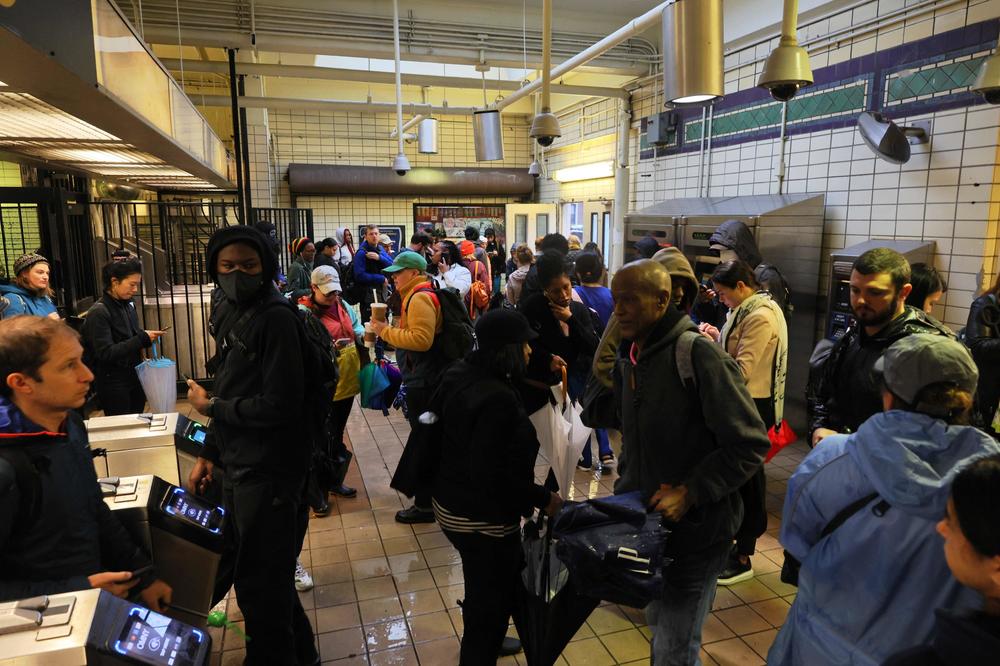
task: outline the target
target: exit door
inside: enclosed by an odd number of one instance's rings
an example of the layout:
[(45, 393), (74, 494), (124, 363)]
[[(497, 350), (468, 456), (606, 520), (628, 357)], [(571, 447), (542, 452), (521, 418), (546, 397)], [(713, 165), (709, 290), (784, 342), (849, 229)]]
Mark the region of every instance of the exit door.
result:
[(557, 219), (558, 215), (558, 204), (508, 204), (506, 208), (508, 236), (508, 241), (511, 246), (516, 242), (521, 243), (526, 243), (534, 250), (534, 241), (538, 237), (559, 231)]
[(611, 238), (612, 212), (610, 203), (596, 202), (589, 202), (583, 205), (584, 231), (583, 244), (594, 242), (599, 248), (607, 268), (609, 262)]

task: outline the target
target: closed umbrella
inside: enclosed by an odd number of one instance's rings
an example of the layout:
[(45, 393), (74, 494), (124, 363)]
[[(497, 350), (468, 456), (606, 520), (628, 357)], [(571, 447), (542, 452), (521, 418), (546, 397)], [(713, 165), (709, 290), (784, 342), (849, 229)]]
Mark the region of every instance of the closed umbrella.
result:
[(177, 370), (176, 363), (172, 360), (163, 356), (160, 340), (152, 342), (151, 358), (144, 361), (136, 366), (136, 371), (150, 407), (150, 412), (161, 414), (176, 411), (177, 391)]

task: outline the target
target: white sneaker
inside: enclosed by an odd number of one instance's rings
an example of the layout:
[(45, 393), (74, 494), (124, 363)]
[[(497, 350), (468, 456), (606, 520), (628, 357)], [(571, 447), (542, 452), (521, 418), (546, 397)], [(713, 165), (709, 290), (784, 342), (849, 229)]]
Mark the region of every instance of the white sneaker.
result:
[(295, 574), (295, 587), (297, 591), (304, 592), (313, 589), (314, 585), (313, 579), (309, 573), (297, 559)]

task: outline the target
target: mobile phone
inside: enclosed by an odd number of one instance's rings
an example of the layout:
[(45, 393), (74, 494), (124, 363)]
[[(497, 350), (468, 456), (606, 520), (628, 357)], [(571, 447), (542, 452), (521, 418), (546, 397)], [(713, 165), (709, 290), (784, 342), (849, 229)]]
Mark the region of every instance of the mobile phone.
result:
[(154, 566), (153, 564), (149, 564), (132, 572), (132, 580), (137, 579), (153, 570)]

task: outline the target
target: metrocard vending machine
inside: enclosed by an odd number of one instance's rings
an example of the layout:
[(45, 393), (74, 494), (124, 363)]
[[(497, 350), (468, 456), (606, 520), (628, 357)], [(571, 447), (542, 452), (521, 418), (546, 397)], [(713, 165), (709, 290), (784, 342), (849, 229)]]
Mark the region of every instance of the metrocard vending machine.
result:
[(225, 510), (158, 477), (148, 475), (100, 480), (105, 501), (122, 522), (138, 545), (143, 546), (151, 556), (158, 576), (173, 588), (172, 601), (166, 614), (188, 623), (203, 626), (211, 607), (218, 567), (224, 547), (223, 530)]
[(208, 664), (211, 650), (211, 638), (206, 631), (165, 616), (101, 590), (94, 589), (70, 593), (39, 597), (0, 604), (0, 665), (35, 666), (102, 666), (128, 664), (147, 664), (153, 666), (201, 666)]

